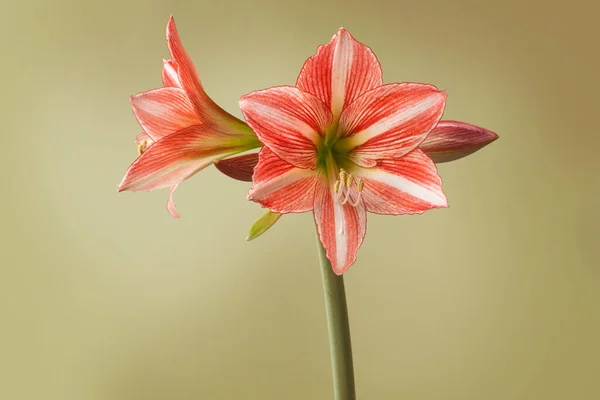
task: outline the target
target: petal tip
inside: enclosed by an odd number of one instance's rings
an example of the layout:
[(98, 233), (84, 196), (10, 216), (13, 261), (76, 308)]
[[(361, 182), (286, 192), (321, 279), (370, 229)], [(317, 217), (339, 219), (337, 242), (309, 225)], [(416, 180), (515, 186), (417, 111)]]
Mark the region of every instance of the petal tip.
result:
[(125, 175), (119, 185), (118, 184), (117, 192), (121, 192), (126, 191), (129, 189), (129, 182), (126, 181), (128, 176), (126, 175)]

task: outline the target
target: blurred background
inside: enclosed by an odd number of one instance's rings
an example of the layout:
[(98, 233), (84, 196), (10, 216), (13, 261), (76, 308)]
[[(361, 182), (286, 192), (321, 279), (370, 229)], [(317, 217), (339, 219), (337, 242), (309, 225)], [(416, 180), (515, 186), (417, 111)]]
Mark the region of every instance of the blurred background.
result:
[(600, 255), (599, 169), (597, 11), (592, 1), (475, 3), (466, 1), (212, 1), (106, 0), (3, 1), (0, 12), (4, 59), (2, 66), (2, 196), (0, 306), (0, 398), (15, 400), (331, 399), (332, 395), (328, 343), (313, 222), (311, 214), (285, 216), (266, 235), (248, 244), (243, 238), (262, 209), (244, 199), (250, 184), (230, 180), (211, 167), (181, 185), (174, 198), (183, 217), (174, 220), (164, 209), (169, 190), (117, 194), (117, 184), (136, 155), (135, 136), (140, 130), (127, 101), (130, 95), (160, 86), (161, 57), (168, 57), (164, 32), (169, 15), (174, 14), (183, 40), (211, 97), (239, 117), (238, 97), (252, 90), (293, 83), (303, 63), (342, 26), (374, 50), (383, 66), (385, 82), (410, 81), (433, 83), (449, 93), (445, 118), (467, 121), (496, 131), (501, 139), (467, 159), (439, 166), (451, 207), (412, 217), (369, 216), (368, 236), (346, 278), (359, 399), (600, 399)]

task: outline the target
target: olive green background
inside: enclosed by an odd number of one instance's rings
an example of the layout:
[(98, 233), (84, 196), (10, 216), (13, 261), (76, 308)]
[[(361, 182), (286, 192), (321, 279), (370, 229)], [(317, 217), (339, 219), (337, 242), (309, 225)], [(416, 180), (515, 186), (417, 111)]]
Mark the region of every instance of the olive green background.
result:
[(161, 58), (168, 56), (163, 32), (171, 12), (210, 96), (239, 117), (238, 98), (247, 92), (276, 85), (293, 84), (304, 60), (342, 26), (373, 48), (383, 66), (385, 82), (414, 81), (434, 83), (449, 93), (445, 118), (463, 120), (489, 128), (502, 137), (492, 145), (466, 159), (439, 166), (451, 207), (411, 217), (369, 216), (368, 234), (355, 263), (346, 276), (359, 399), (545, 399), (600, 399), (600, 232), (598, 144), (599, 82), (597, 11), (590, 1), (549, 2), (251, 1), (38, 1), (2, 2), (2, 155), (0, 319), (0, 398), (9, 400), (328, 399), (332, 397), (327, 335), (312, 215), (284, 216), (270, 232), (252, 243), (243, 241), (249, 227), (262, 210), (244, 199), (250, 185), (228, 179), (211, 167), (181, 185), (174, 198), (183, 217), (175, 221), (165, 210), (167, 191), (117, 194), (116, 187), (136, 153), (134, 137), (140, 130), (128, 103), (128, 95), (160, 86)]

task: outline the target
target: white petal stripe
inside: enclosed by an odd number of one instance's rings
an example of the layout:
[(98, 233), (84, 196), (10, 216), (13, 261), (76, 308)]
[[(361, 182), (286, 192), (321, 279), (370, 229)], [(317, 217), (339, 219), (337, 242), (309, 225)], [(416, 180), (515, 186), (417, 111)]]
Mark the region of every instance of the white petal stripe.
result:
[(388, 172), (378, 168), (363, 168), (365, 169), (356, 170), (355, 175), (380, 182), (395, 188), (417, 198), (428, 202), (434, 206), (443, 207), (447, 206), (447, 201), (443, 194), (430, 189), (401, 176)]

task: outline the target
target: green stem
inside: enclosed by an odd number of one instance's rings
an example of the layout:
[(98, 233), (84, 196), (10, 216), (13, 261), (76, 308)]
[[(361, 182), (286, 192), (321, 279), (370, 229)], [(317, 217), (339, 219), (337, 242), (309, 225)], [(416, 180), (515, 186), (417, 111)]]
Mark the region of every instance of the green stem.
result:
[(317, 234), (325, 301), (326, 312), (328, 327), (334, 391), (334, 400), (356, 400), (354, 382), (354, 376), (350, 332), (343, 276), (334, 274), (330, 261), (326, 258), (326, 252), (321, 243)]

